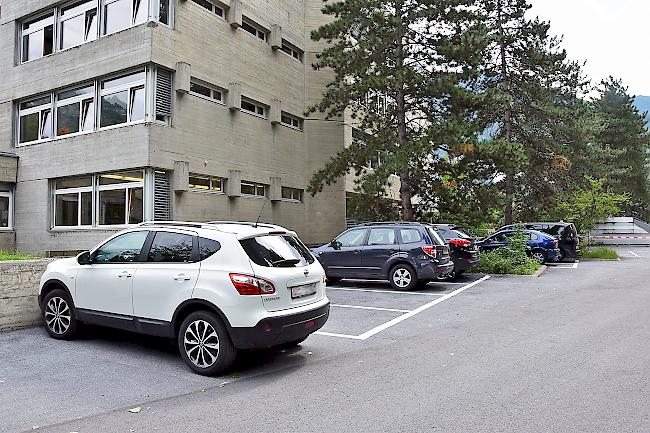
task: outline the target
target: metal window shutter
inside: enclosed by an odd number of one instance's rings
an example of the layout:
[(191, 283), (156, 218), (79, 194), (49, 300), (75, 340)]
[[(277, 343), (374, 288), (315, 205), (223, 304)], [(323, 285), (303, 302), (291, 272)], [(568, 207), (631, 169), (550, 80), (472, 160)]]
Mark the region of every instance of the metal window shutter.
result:
[(154, 221), (167, 221), (171, 219), (171, 192), (169, 175), (165, 172), (155, 171), (154, 176)]
[(161, 69), (157, 69), (156, 80), (156, 116), (171, 116), (172, 83), (172, 76), (171, 72)]

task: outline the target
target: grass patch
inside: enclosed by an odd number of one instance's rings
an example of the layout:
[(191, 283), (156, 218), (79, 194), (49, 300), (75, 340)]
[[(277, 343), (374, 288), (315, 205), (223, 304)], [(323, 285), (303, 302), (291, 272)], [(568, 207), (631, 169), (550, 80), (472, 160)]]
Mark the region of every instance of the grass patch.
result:
[(479, 265), (472, 269), (472, 272), (493, 274), (533, 275), (539, 270), (540, 266), (536, 261), (528, 257), (522, 257), (517, 254), (513, 254), (506, 248), (501, 248), (494, 251), (480, 253), (480, 259), (481, 261)]
[(619, 259), (619, 256), (615, 250), (610, 248), (604, 247), (593, 248), (587, 249), (582, 251), (582, 258), (589, 259), (614, 260)]
[(38, 259), (39, 257), (32, 255), (24, 253), (17, 252), (15, 253), (11, 253), (3, 251), (0, 251), (0, 261), (10, 261), (29, 260)]

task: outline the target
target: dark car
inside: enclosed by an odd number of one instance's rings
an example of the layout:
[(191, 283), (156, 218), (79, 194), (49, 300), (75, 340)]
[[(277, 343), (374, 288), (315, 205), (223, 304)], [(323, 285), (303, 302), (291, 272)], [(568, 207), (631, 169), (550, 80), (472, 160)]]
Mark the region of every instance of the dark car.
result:
[(479, 255), (479, 251), (476, 245), (476, 240), (461, 227), (454, 224), (431, 224), (444, 239), (448, 243), (451, 258), (454, 264), (454, 269), (444, 277), (453, 280), (471, 268), (475, 266), (480, 262)]
[[(539, 231), (524, 229), (521, 231), (528, 246), (528, 254), (540, 264), (558, 262), (560, 255), (560, 250), (558, 247), (558, 240), (552, 236)], [(510, 230), (506, 229), (498, 232), (477, 243), (480, 251), (489, 251), (508, 246), (512, 238), (517, 234), (517, 230)]]
[(579, 238), (576, 226), (572, 223), (562, 222), (541, 222), (523, 223), (516, 225), (511, 225), (503, 227), (499, 230), (510, 229), (515, 229), (517, 226), (532, 230), (536, 230), (553, 236), (559, 240), (558, 245), (560, 249), (560, 261), (569, 260), (574, 260), (580, 257), (581, 251), (580, 252)]
[(448, 273), (454, 268), (450, 259), (449, 250), (444, 241), (432, 227), (418, 223), (396, 222), (393, 223), (368, 223), (346, 230), (330, 243), (312, 250), (324, 268), (329, 282), (336, 282), (344, 278), (373, 280), (377, 279), (388, 280), (396, 290), (408, 290)]

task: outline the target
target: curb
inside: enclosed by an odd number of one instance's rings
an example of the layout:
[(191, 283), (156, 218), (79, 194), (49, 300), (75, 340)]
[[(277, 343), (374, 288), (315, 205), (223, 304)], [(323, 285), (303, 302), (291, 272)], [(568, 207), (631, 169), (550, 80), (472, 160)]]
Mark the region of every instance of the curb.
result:
[(540, 277), (548, 268), (548, 266), (546, 265), (541, 265), (541, 267), (532, 275), (529, 276), (533, 277)]

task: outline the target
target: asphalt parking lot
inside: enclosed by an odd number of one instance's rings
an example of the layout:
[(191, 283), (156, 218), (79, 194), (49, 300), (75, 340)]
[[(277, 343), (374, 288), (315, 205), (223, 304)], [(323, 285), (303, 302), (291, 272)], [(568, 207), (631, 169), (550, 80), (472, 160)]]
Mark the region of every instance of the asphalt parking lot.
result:
[[(332, 306), (328, 324), (296, 349), (241, 353), (234, 371), (224, 376), (208, 378), (190, 373), (168, 341), (97, 328), (89, 329), (80, 339), (69, 342), (52, 341), (40, 327), (0, 334), (0, 431), (92, 432), (211, 431), (374, 431), (381, 429), (404, 431), (650, 431), (646, 405), (648, 396), (650, 320), (646, 312), (650, 299), (647, 282), (650, 248), (623, 248), (621, 262), (587, 262), (551, 266), (539, 277), (490, 277), (471, 274), (454, 283), (435, 283), (415, 292), (396, 292), (383, 282), (345, 281), (327, 290)], [(247, 407), (261, 407), (261, 412), (241, 410)], [(370, 404), (377, 399), (391, 404)], [(127, 411), (138, 406), (138, 414)]]

